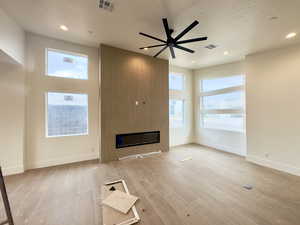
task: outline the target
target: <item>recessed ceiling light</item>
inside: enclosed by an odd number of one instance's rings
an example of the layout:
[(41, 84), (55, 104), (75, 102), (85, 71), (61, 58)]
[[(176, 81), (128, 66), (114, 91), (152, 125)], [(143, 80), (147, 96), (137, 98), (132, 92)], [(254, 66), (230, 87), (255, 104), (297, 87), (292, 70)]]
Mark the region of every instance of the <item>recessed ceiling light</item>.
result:
[(142, 50), (146, 50), (147, 52), (148, 48), (146, 47)]
[(225, 50), (224, 55), (228, 55), (229, 53), (230, 52), (226, 51)]
[(286, 39), (290, 39), (296, 36), (297, 34), (295, 32), (291, 32), (293, 33), (290, 33), (286, 35)]
[(64, 31), (68, 31), (69, 30), (67, 26), (63, 25), (60, 25), (60, 29)]

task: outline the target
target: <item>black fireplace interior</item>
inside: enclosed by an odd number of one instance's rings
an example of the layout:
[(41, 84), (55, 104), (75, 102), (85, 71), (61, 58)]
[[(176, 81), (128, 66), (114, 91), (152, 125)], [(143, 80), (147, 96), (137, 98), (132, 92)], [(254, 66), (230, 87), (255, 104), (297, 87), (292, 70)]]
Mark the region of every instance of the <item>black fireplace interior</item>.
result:
[(122, 148), (134, 146), (145, 145), (149, 144), (160, 143), (160, 131), (153, 131), (149, 132), (134, 133), (122, 134), (117, 134), (116, 137), (116, 148)]

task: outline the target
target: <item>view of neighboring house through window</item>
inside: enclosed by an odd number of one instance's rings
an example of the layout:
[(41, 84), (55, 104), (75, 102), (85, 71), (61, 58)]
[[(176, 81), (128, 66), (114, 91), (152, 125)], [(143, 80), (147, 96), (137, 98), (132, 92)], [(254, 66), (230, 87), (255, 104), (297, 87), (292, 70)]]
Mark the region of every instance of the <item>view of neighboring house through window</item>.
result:
[(184, 100), (180, 100), (170, 99), (169, 102), (169, 113), (170, 127), (172, 128), (176, 128), (183, 127), (184, 125)]
[(225, 130), (231, 131), (244, 132), (245, 128), (245, 101), (244, 78), (243, 74), (238, 76), (234, 76), (212, 79), (201, 80), (201, 86), (200, 111), (201, 113), (200, 118), (202, 128)]
[(47, 102), (47, 136), (50, 137), (66, 136), (81, 135), (88, 135), (88, 94), (61, 93), (53, 92), (48, 92), (46, 96)]
[(48, 49), (46, 49), (46, 55), (47, 62), (46, 70), (47, 68), (46, 75), (51, 76), (67, 78), (80, 79), (87, 80), (88, 78), (88, 56), (79, 54), (66, 52), (58, 50)]

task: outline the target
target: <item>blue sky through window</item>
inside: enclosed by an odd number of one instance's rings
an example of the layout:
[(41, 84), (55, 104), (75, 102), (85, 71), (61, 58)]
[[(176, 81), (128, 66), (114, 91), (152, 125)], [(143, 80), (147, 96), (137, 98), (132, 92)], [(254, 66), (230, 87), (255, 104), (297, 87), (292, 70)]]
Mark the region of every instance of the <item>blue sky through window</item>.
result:
[(171, 73), (169, 76), (169, 89), (172, 90), (183, 90), (184, 88), (184, 76), (180, 74), (175, 74)]
[(234, 76), (218, 78), (214, 79), (208, 79), (202, 80), (202, 90), (203, 92), (212, 91), (228, 88), (238, 86), (244, 85), (244, 76), (242, 75), (237, 75), (239, 76)]
[(47, 75), (52, 76), (68, 78), (83, 79), (88, 79), (88, 57), (83, 55), (70, 54), (53, 50), (48, 49), (47, 54), (47, 61), (48, 59), (47, 66)]

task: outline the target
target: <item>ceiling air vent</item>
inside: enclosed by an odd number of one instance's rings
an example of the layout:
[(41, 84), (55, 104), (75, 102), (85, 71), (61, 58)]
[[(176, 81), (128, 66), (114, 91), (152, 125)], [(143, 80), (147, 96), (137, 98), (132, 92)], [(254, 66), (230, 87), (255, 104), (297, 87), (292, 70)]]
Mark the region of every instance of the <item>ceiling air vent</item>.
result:
[(99, 0), (99, 8), (102, 9), (110, 11), (114, 10), (113, 9), (113, 5), (112, 1), (114, 0)]
[(217, 47), (216, 45), (211, 44), (204, 47), (211, 50)]

